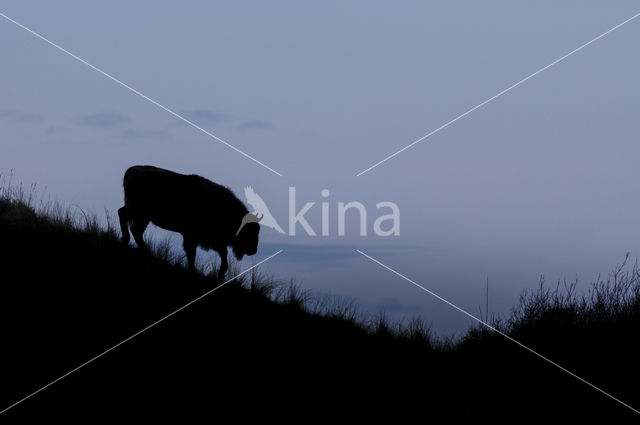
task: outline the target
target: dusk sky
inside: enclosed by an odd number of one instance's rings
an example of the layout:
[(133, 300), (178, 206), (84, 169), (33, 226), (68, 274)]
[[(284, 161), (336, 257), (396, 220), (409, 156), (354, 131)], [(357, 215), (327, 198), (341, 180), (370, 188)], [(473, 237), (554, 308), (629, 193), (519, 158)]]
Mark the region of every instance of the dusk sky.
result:
[[(322, 225), (320, 202), (329, 202), (330, 236), (308, 237), (299, 226), (295, 237), (262, 228), (260, 252), (236, 266), (241, 270), (283, 248), (284, 252), (261, 268), (284, 281), (292, 279), (311, 291), (353, 298), (371, 315), (383, 310), (396, 319), (419, 314), (441, 334), (461, 333), (471, 320), (357, 253), (358, 248), (473, 314), (484, 304), (485, 283), (489, 280), (491, 312), (506, 314), (524, 288), (536, 288), (541, 274), (549, 283), (577, 277), (583, 285), (608, 272), (630, 252), (633, 259), (640, 254), (639, 138), (640, 94), (640, 16), (364, 175), (356, 174), (640, 12), (637, 1), (514, 1), (366, 2), (170, 2), (0, 1), (1, 12), (279, 172), (281, 177), (187, 124), (0, 16), (0, 172), (27, 187), (36, 183), (38, 196), (103, 214), (105, 207), (113, 214), (122, 204), (122, 174), (131, 165), (148, 164), (203, 176), (231, 188), (244, 202), (244, 186), (253, 186), (282, 226), (288, 229), (288, 187), (296, 187), (297, 211), (305, 202), (316, 202), (306, 217), (318, 234)], [(379, 237), (372, 231), (381, 201), (395, 202), (400, 210), (400, 236)], [(367, 209), (368, 236), (359, 236), (357, 219), (349, 217), (344, 238), (337, 235), (338, 202), (360, 201)]]

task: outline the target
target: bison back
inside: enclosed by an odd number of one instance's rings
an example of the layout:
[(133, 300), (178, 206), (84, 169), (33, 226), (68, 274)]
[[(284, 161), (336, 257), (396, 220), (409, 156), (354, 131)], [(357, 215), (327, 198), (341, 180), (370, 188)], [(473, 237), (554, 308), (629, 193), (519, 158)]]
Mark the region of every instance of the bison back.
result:
[(182, 233), (217, 233), (232, 234), (240, 223), (243, 216), (248, 212), (245, 206), (228, 188), (196, 175), (186, 175), (151, 166), (134, 166), (125, 171), (124, 182), (125, 202), (130, 219), (148, 220), (160, 227)]

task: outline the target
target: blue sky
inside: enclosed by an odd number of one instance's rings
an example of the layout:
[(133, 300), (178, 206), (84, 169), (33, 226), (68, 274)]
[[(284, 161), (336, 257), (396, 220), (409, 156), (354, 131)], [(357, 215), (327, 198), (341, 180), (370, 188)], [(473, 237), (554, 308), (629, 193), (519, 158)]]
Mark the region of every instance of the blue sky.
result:
[[(402, 314), (420, 314), (442, 332), (462, 330), (469, 322), (363, 258), (346, 252), (357, 247), (374, 249), (382, 261), (476, 314), (488, 278), (496, 311), (505, 313), (523, 288), (534, 287), (542, 273), (551, 281), (578, 276), (586, 282), (611, 269), (628, 252), (638, 254), (640, 239), (637, 159), (640, 154), (637, 121), (640, 111), (639, 20), (630, 23), (361, 177), (357, 173), (640, 11), (635, 2), (571, 1), (564, 2), (460, 1), (388, 3), (374, 2), (165, 2), (0, 1), (1, 11), (283, 174), (277, 176), (5, 20), (0, 18), (0, 171), (28, 184), (37, 183), (49, 197), (88, 209), (114, 211), (122, 204), (121, 177), (128, 166), (143, 163), (201, 175), (231, 187), (241, 198), (243, 186), (252, 184), (281, 223), (287, 223), (288, 186), (296, 186), (299, 202), (321, 202), (320, 190), (329, 188), (333, 227), (337, 202), (360, 201), (374, 214), (377, 201), (394, 201), (401, 210), (401, 236), (391, 238), (359, 237), (348, 229), (346, 237), (287, 237), (265, 228), (261, 234), (264, 245), (255, 261), (272, 253), (265, 250), (283, 244), (293, 247), (266, 268), (315, 290), (353, 296), (370, 310), (395, 307)], [(320, 228), (319, 205), (307, 217)]]

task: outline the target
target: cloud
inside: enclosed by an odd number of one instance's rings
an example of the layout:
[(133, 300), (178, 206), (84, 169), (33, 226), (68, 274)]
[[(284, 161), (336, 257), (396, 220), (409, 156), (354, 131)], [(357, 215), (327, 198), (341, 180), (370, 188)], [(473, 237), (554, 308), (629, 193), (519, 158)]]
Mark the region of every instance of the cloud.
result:
[(153, 129), (149, 130), (136, 128), (134, 121), (127, 115), (113, 111), (105, 111), (76, 117), (75, 123), (80, 126), (85, 127), (90, 127), (99, 128), (107, 130), (116, 130), (115, 135), (120, 134), (122, 137), (131, 138), (156, 137), (166, 135), (167, 131)]
[(235, 128), (239, 131), (268, 131), (273, 129), (272, 125), (265, 121), (261, 121), (255, 120), (257, 121), (248, 121), (240, 124)]
[(271, 243), (267, 242), (260, 245), (268, 251), (279, 249), (283, 249), (287, 252), (287, 257), (300, 261), (331, 262), (342, 262), (354, 259), (360, 256), (356, 251), (354, 247), (347, 245), (330, 244), (324, 245), (310, 245), (291, 243)]
[(166, 135), (166, 132), (161, 130), (143, 130), (131, 129), (123, 130), (122, 135), (126, 137), (134, 138), (143, 137), (151, 137), (162, 136)]
[(190, 121), (198, 125), (204, 125), (223, 122), (229, 119), (228, 115), (222, 112), (210, 110), (211, 109), (192, 109), (180, 111), (182, 115)]
[(5, 110), (0, 112), (0, 119), (6, 119), (18, 121), (29, 122), (34, 122), (38, 121), (39, 122), (44, 120), (43, 116), (39, 114), (35, 114), (16, 110)]
[(369, 254), (376, 257), (386, 257), (396, 255), (406, 255), (407, 252), (420, 251), (431, 251), (435, 248), (408, 244), (392, 245), (364, 245), (342, 244), (315, 244), (281, 243), (266, 242), (259, 245), (267, 251), (274, 251), (279, 249), (283, 249), (287, 252), (287, 257), (294, 258), (299, 261), (340, 262), (349, 262), (355, 259), (368, 261), (355, 250), (360, 249)]
[(81, 116), (76, 119), (76, 124), (80, 126), (104, 128), (121, 128), (132, 124), (132, 120), (126, 115), (117, 112), (109, 111), (102, 112)]
[(415, 304), (401, 302), (398, 298), (392, 297), (383, 297), (378, 299), (378, 301), (374, 303), (369, 305), (375, 309), (380, 310), (387, 312), (402, 313), (411, 313), (416, 312), (421, 310), (421, 307)]

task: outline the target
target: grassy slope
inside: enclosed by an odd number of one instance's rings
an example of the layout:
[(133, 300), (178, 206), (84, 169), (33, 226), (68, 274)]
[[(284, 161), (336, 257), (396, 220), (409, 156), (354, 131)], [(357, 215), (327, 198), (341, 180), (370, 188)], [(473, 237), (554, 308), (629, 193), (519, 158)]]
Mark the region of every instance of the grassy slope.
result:
[[(216, 416), (222, 409), (238, 414), (282, 415), (302, 409), (306, 415), (337, 414), (340, 405), (359, 415), (389, 410), (397, 415), (415, 410), (429, 417), (437, 410), (454, 417), (491, 418), (516, 411), (518, 415), (552, 417), (631, 415), (630, 411), (498, 335), (476, 328), (456, 344), (431, 340), (426, 332), (394, 333), (379, 325), (376, 333), (350, 318), (309, 313), (295, 296), (275, 303), (268, 295), (268, 282), (251, 286), (230, 283), (7, 412), (6, 416), (131, 415), (201, 413)], [(155, 258), (145, 257), (133, 247), (124, 247), (113, 233), (90, 224), (81, 230), (68, 219), (40, 215), (24, 204), (0, 199), (0, 321), (3, 337), (1, 366), (0, 409), (20, 399), (216, 286), (212, 279)], [(635, 407), (640, 407), (640, 395), (637, 389), (640, 317), (637, 274), (616, 276), (627, 288), (601, 287), (601, 296), (584, 300), (541, 291), (522, 301), (519, 312), (499, 325), (505, 332)]]

